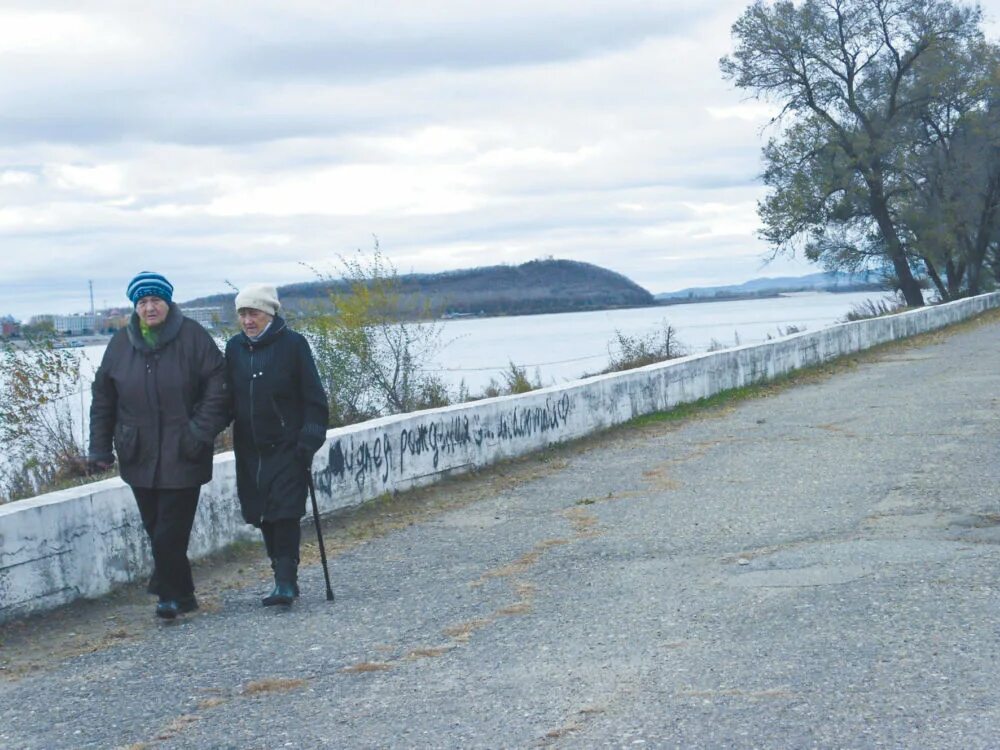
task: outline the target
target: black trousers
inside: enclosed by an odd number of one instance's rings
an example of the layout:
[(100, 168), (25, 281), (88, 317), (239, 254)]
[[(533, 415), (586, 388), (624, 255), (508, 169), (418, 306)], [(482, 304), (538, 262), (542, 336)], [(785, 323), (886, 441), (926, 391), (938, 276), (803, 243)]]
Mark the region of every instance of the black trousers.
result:
[(295, 519), (284, 519), (271, 522), (263, 521), (261, 527), (268, 557), (272, 559), (285, 558), (291, 558), (298, 562), (301, 534), (301, 527), (299, 521)]
[(151, 587), (161, 600), (181, 600), (194, 596), (194, 585), (187, 550), (200, 493), (200, 487), (177, 489), (155, 489), (132, 487), (145, 530), (151, 543), (154, 562), (154, 574)]

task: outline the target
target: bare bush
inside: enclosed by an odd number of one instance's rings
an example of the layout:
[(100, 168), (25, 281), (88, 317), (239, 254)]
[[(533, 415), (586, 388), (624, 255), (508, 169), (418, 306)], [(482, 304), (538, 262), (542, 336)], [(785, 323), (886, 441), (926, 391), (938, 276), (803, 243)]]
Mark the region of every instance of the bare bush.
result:
[[(435, 407), (449, 403), (447, 388), (438, 378), (428, 373), (427, 368), (442, 347), (440, 323), (426, 320), (406, 321), (412, 315), (411, 304), (403, 305), (400, 298), (398, 275), (391, 261), (383, 256), (376, 239), (373, 254), (349, 259), (341, 258), (343, 281), (330, 296), (331, 311), (318, 309), (296, 321), (296, 326), (308, 336), (330, 403), (330, 425), (335, 426), (354, 423), (379, 416)], [(313, 268), (321, 280), (334, 282), (338, 280)]]
[(470, 397), (466, 392), (463, 400), (473, 400), (525, 393), (542, 387), (540, 376), (537, 372), (533, 381), (528, 375), (526, 367), (519, 367), (513, 361), (509, 361), (508, 369), (500, 373), (500, 379), (491, 378), (489, 383), (480, 395)]
[(86, 463), (80, 458), (84, 453), (83, 425), (75, 423), (72, 399), (82, 397), (81, 355), (55, 346), (55, 337), (50, 334), (28, 335), (19, 348), (8, 342), (2, 345), (3, 376), (0, 380), (0, 442), (6, 452), (0, 466), (0, 502), (23, 498), (80, 481), (87, 473)]
[(660, 330), (647, 334), (627, 335), (616, 329), (615, 337), (609, 344), (609, 366), (602, 373), (617, 372), (636, 368), (684, 356), (687, 352), (677, 339), (676, 330), (664, 320)]
[(850, 322), (874, 318), (898, 313), (907, 309), (905, 302), (896, 297), (889, 297), (878, 300), (869, 299), (853, 306), (842, 322)]

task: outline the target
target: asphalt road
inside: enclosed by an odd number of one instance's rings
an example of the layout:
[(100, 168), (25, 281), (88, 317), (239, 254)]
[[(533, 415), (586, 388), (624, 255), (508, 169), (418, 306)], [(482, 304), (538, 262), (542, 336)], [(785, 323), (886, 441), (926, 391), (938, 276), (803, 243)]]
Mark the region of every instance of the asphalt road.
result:
[(0, 679), (0, 745), (4, 748), (604, 748), (995, 748), (1000, 746), (1000, 585), (1000, 505), (998, 501), (1000, 321), (960, 329), (861, 358), (855, 365), (685, 421), (655, 423), (612, 432), (520, 464), (496, 482), (488, 472), (434, 489), (439, 498), (485, 487), (479, 499), (354, 546), (332, 560), (337, 600), (327, 604), (318, 565), (303, 570), (303, 598), (287, 613), (260, 608), (261, 584), (223, 589), (211, 611), (102, 644), (98, 649)]

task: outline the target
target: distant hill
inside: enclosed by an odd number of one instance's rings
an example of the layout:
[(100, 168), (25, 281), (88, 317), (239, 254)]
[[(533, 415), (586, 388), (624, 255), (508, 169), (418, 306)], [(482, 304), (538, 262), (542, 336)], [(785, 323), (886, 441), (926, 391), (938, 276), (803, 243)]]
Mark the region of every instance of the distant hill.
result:
[(864, 291), (885, 289), (885, 285), (877, 274), (870, 272), (854, 274), (835, 272), (824, 272), (795, 277), (764, 277), (748, 281), (737, 285), (706, 287), (694, 287), (655, 295), (656, 301), (667, 302), (710, 299), (727, 299), (768, 296), (774, 296), (778, 294), (805, 291), (818, 291), (841, 292)]
[[(548, 259), (531, 261), (517, 266), (502, 265), (459, 270), (435, 274), (405, 274), (398, 277), (402, 308), (413, 315), (427, 314), (437, 317), (443, 316), (536, 314), (656, 305), (652, 294), (622, 275), (595, 265), (576, 261)], [(285, 309), (296, 312), (327, 305), (331, 294), (347, 291), (344, 282), (318, 281), (279, 286), (279, 296)], [(184, 307), (220, 306), (225, 316), (232, 321), (235, 294), (227, 293), (198, 298), (182, 303)]]

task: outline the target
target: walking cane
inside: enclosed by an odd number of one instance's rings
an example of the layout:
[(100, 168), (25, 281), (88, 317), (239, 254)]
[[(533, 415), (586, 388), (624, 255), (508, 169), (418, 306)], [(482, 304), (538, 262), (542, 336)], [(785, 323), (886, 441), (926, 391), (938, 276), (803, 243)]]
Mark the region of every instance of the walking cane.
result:
[(319, 512), (316, 497), (314, 484), (311, 470), (307, 470), (307, 481), (312, 503), (317, 538), (324, 575), (326, 587), (326, 597), (327, 601), (334, 601), (334, 595), (331, 586), (325, 549), (321, 528)]

